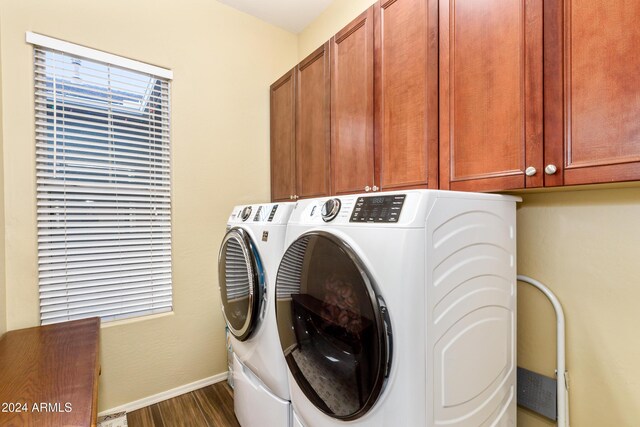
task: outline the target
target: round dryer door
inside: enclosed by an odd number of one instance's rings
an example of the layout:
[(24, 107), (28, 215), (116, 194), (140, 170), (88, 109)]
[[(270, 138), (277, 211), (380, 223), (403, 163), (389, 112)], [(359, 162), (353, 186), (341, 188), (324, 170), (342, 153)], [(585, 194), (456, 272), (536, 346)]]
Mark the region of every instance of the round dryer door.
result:
[(235, 337), (241, 340), (247, 339), (255, 328), (259, 314), (264, 286), (264, 273), (260, 257), (254, 244), (251, 239), (243, 229), (233, 228), (227, 232), (223, 240), (219, 255), (219, 280), (223, 312), (229, 330)]
[(341, 420), (351, 420), (361, 417), (374, 405), (384, 386), (391, 360), (391, 333), (385, 305), (364, 265), (349, 246), (334, 235), (323, 232), (311, 232), (301, 236), (285, 251), (276, 279), (276, 314), (281, 345), (290, 370), (298, 385), (310, 401), (319, 409), (328, 415)]

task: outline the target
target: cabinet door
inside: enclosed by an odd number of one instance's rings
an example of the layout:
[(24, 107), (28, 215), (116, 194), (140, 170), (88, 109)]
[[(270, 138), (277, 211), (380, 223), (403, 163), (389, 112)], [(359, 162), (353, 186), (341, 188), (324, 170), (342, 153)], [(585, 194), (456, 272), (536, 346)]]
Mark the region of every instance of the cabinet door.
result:
[[(543, 186), (542, 115), (542, 0), (440, 0), (439, 16), (440, 28), (440, 168), (441, 188), (472, 191), (499, 190)], [(528, 166), (536, 169), (529, 169), (530, 176), (524, 175)]]
[(301, 198), (326, 196), (330, 194), (330, 80), (329, 43), (327, 42), (299, 64), (296, 68), (296, 155), (297, 196)]
[(374, 185), (373, 101), (373, 8), (369, 8), (331, 39), (331, 144), (332, 186), (333, 194), (341, 194), (365, 191), (365, 187)]
[(547, 185), (568, 185), (633, 180), (640, 179), (640, 30), (637, 20), (640, 15), (640, 1), (608, 2), (598, 0), (557, 0), (545, 5), (545, 89), (547, 93), (545, 101), (545, 160), (560, 171), (547, 179)]
[(295, 118), (294, 102), (295, 84), (294, 70), (292, 70), (271, 85), (270, 92), (270, 115), (271, 119), (270, 128), (271, 146), (270, 150), (271, 162), (271, 201), (289, 201), (295, 193)]
[(375, 108), (376, 174), (379, 187), (384, 190), (418, 187), (438, 187), (438, 43), (437, 0), (387, 0), (378, 2), (375, 6)]

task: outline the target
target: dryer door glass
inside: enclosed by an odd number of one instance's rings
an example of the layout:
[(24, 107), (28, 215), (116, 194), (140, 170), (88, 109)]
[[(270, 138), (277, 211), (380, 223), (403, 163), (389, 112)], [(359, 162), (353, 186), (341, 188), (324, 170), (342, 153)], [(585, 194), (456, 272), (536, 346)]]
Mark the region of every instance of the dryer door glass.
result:
[(255, 326), (259, 311), (264, 283), (264, 276), (261, 261), (255, 246), (244, 230), (235, 228), (227, 232), (221, 246), (219, 257), (219, 281), (224, 317), (231, 333), (240, 340), (244, 340), (249, 337)]
[(350, 247), (333, 235), (322, 232), (311, 232), (302, 236), (288, 248), (280, 265), (276, 280), (276, 313), (281, 345), (290, 370), (299, 386), (311, 402), (323, 412), (335, 418), (349, 420), (361, 417), (373, 406), (382, 391), (390, 362), (391, 336), (384, 303), (376, 291), (376, 287), (361, 261)]

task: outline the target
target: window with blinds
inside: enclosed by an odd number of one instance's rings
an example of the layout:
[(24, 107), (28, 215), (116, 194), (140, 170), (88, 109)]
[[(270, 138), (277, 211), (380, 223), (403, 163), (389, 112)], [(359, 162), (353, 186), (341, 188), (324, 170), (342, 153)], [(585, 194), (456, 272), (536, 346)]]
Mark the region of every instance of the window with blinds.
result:
[[(98, 316), (106, 321), (169, 311), (172, 307), (170, 138), (169, 119), (169, 79), (145, 71), (151, 66), (79, 46), (32, 34), (34, 49), (38, 254), (41, 324)], [(133, 68), (104, 61), (112, 58)]]

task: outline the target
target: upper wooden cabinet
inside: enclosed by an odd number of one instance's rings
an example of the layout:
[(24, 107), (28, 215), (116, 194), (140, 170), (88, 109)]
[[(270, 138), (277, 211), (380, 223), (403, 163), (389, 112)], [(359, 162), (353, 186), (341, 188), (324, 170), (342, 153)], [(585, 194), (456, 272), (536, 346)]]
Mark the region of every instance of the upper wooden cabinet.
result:
[[(290, 79), (285, 76), (272, 86), (272, 197), (273, 201), (301, 197), (318, 197), (330, 194), (343, 194), (422, 187), (438, 188), (438, 29), (437, 0), (388, 0), (380, 2), (368, 9), (297, 66)], [(296, 94), (295, 107), (279, 92), (291, 89)], [(294, 167), (296, 174), (295, 185), (285, 179)], [(291, 107), (296, 111), (294, 125), (284, 119), (290, 117)], [(295, 129), (295, 142), (291, 145), (290, 130)], [(290, 165), (291, 152), (286, 149), (293, 150), (294, 166)], [(294, 88), (282, 84), (293, 80)]]
[(374, 184), (374, 138), (373, 121), (374, 117), (373, 64), (374, 47), (373, 42), (373, 7), (371, 7), (353, 21), (330, 40), (331, 50), (331, 160), (332, 194), (342, 194), (368, 191)]
[(320, 197), (329, 195), (331, 190), (330, 185), (330, 78), (329, 43), (327, 42), (301, 62), (296, 68), (296, 180), (296, 198)]
[(330, 117), (329, 113), (330, 91), (329, 45), (328, 41), (271, 86), (271, 201), (291, 201), (301, 198), (326, 196), (330, 194)]
[(546, 177), (548, 185), (566, 185), (633, 180), (640, 179), (640, 28), (637, 21), (640, 14), (640, 2), (608, 2), (592, 0), (566, 0), (545, 3), (545, 165), (554, 165), (558, 172)]
[(640, 3), (603, 2), (596, 0), (557, 0), (545, 2), (538, 0), (508, 0), (466, 1), (440, 0), (440, 170), (441, 188), (482, 191), (623, 181), (640, 179), (640, 50), (640, 27), (636, 22), (640, 12)]
[(374, 6), (375, 60), (375, 122), (376, 186), (383, 190), (390, 190), (417, 187), (437, 188), (438, 184), (438, 43), (437, 0), (388, 0), (379, 2)]
[(291, 200), (295, 192), (295, 112), (294, 108), (295, 102), (295, 69), (290, 71), (270, 86), (270, 134), (271, 146), (270, 150), (271, 166), (271, 201), (280, 201)]
[(640, 26), (636, 22), (640, 12), (640, 2), (605, 2), (598, 0), (379, 0), (272, 87), (272, 199), (288, 200), (290, 195), (306, 197), (414, 188), (437, 188), (467, 191), (497, 191), (549, 186), (640, 180)]
[(445, 189), (478, 191), (514, 189), (542, 185), (543, 152), (542, 147), (543, 118), (542, 101), (542, 51), (543, 15), (542, 0), (440, 0), (439, 17), (440, 27), (440, 186)]
[(332, 172), (333, 194), (340, 194), (422, 187), (438, 187), (438, 116), (437, 5), (435, 0), (388, 0), (377, 3), (354, 20), (331, 40), (332, 74), (331, 80)]

